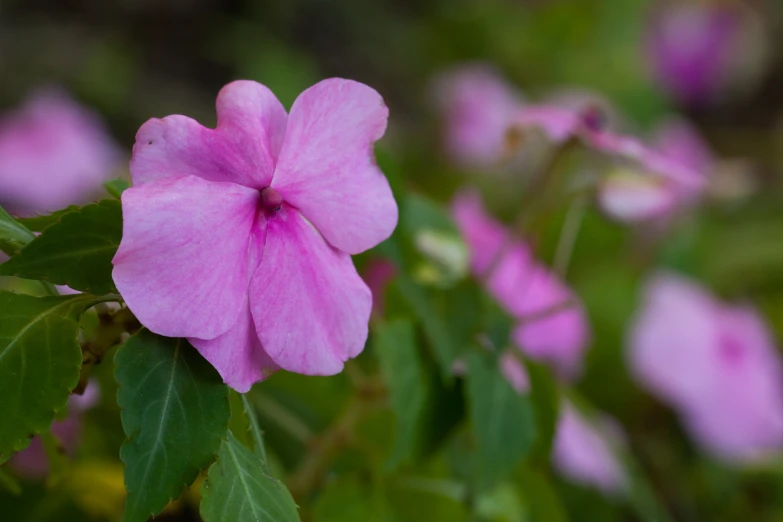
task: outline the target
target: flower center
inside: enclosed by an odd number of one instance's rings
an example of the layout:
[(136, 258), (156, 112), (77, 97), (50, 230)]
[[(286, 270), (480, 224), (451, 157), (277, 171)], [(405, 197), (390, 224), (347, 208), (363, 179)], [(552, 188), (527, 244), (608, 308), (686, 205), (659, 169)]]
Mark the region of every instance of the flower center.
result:
[(582, 110), (580, 115), (583, 123), (588, 130), (595, 132), (603, 130), (606, 125), (606, 116), (601, 108), (596, 105), (592, 104), (586, 107)]
[(267, 187), (260, 190), (262, 204), (268, 212), (274, 212), (278, 211), (282, 208), (283, 200), (282, 195), (275, 189), (271, 187)]

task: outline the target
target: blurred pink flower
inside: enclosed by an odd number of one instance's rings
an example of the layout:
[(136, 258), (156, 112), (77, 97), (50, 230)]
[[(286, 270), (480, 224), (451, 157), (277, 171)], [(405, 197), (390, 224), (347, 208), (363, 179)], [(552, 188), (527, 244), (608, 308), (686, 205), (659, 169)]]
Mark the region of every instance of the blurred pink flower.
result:
[(472, 270), (476, 276), (483, 279), (489, 292), (518, 322), (512, 334), (517, 345), (530, 357), (553, 365), (562, 377), (573, 378), (579, 373), (583, 354), (589, 340), (589, 329), (583, 308), (573, 293), (554, 273), (533, 257), (529, 247), (520, 240), (513, 239), (505, 228), (487, 214), (477, 192), (465, 191), (456, 195), (452, 204), (452, 214), (458, 227), (470, 250)]
[(396, 226), (398, 211), (389, 184), (373, 159), (373, 143), (385, 133), (388, 111), (378, 92), (358, 82), (329, 78), (304, 91), (294, 103), (289, 115), (268, 88), (251, 81), (236, 81), (222, 88), (217, 98), (218, 127), (211, 130), (182, 115), (150, 120), (138, 130), (131, 163), (132, 187), (123, 193), (124, 236), (114, 260), (114, 280), (130, 309), (149, 330), (162, 335), (188, 338), (231, 387), (243, 393), (278, 367), (307, 375), (331, 375), (342, 370), (344, 361), (362, 352), (367, 336), (373, 296), (357, 273), (350, 256), (367, 250), (388, 237)]
[(390, 261), (383, 258), (372, 258), (366, 265), (362, 273), (362, 277), (372, 293), (373, 306), (372, 311), (373, 316), (379, 318), (384, 315), (384, 310), (386, 291), (387, 286), (397, 273), (397, 267)]
[(691, 2), (671, 2), (656, 10), (652, 16), (646, 44), (646, 48), (656, 79), (667, 92), (684, 104), (701, 104), (712, 100), (730, 72), (731, 53), (736, 44), (741, 22), (736, 8), (725, 3)]
[(783, 377), (779, 355), (766, 326), (756, 312), (748, 306), (731, 306), (723, 304), (695, 285), (677, 276), (660, 274), (648, 284), (644, 306), (636, 319), (630, 338), (629, 364), (640, 383), (653, 393), (676, 408), (694, 437), (707, 451), (720, 458), (731, 461), (750, 461), (783, 447)]
[[(71, 395), (68, 400), (67, 415), (63, 420), (55, 420), (52, 425), (51, 431), (61, 445), (68, 456), (73, 457), (78, 447), (81, 436), (84, 413), (99, 403), (100, 389), (97, 382), (89, 382), (82, 395)], [(48, 474), (49, 466), (44, 447), (40, 436), (35, 436), (28, 447), (11, 458), (9, 463), (18, 474), (29, 479), (42, 479)]]
[(81, 106), (60, 91), (46, 90), (34, 94), (16, 111), (0, 117), (0, 204), (14, 214), (26, 216), (54, 211), (72, 204), (84, 203), (102, 194), (102, 183), (111, 176), (121, 153), (96, 114)]
[(660, 176), (646, 170), (647, 165), (643, 164), (625, 169), (616, 169), (604, 177), (599, 189), (599, 198), (602, 208), (610, 215), (619, 220), (632, 222), (667, 219), (679, 210), (696, 202), (707, 187), (708, 179), (714, 168), (714, 159), (710, 150), (696, 130), (684, 120), (670, 119), (660, 124), (654, 132), (651, 149), (670, 161), (682, 166), (677, 177)]
[(485, 168), (495, 166), (504, 156), (507, 132), (517, 109), (521, 106), (522, 96), (502, 78), (499, 72), (489, 65), (476, 63), (462, 66), (441, 74), (435, 82), (435, 90), (438, 104), (445, 122), (445, 148), (454, 162), (468, 167)]
[(526, 369), (523, 364), (512, 352), (506, 351), (500, 356), (500, 369), (502, 374), (516, 392), (520, 394), (524, 394), (528, 392), (530, 388), (529, 376)]
[(627, 488), (628, 479), (617, 455), (613, 448), (622, 444), (622, 433), (617, 423), (606, 415), (587, 420), (569, 401), (563, 401), (553, 447), (553, 461), (556, 468), (561, 474), (575, 482), (594, 487), (606, 494), (618, 494)]

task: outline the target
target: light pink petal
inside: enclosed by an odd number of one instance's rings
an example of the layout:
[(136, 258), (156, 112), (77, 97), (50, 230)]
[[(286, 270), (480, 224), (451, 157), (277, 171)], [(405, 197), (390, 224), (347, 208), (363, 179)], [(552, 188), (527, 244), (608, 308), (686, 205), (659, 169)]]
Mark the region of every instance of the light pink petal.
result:
[(228, 331), (212, 340), (205, 340), (193, 338), (188, 339), (201, 355), (215, 367), (227, 385), (241, 393), (247, 392), (254, 383), (265, 379), (279, 368), (270, 358), (265, 351), (257, 334), (247, 300), (236, 322)]
[(368, 333), (368, 323), (372, 307), (372, 294), (357, 273), (349, 256), (330, 246), (312, 225), (290, 206), (285, 206), (268, 221), (266, 244), (261, 262), (250, 283), (250, 305), (257, 332), (266, 351), (275, 363), (285, 370), (311, 375), (332, 375), (342, 370), (344, 361), (359, 354), (363, 349)]
[(630, 335), (629, 364), (637, 379), (649, 390), (670, 403), (682, 406), (691, 404), (708, 394), (715, 384), (714, 348), (719, 345), (721, 333), (717, 315), (718, 309), (709, 295), (683, 278), (666, 274), (659, 274), (648, 283), (645, 294), (645, 301), (633, 324)]
[(656, 150), (670, 158), (687, 166), (697, 172), (707, 176), (714, 165), (714, 157), (708, 145), (693, 126), (684, 120), (676, 118), (672, 118), (664, 121), (657, 126), (652, 140)]
[[(513, 334), (515, 341), (524, 352), (533, 358), (553, 364), (564, 378), (573, 378), (579, 373), (583, 353), (589, 341), (589, 328), (583, 308), (575, 300), (573, 293), (553, 274), (543, 265), (536, 261), (528, 246), (519, 240), (511, 240), (506, 229), (486, 213), (478, 193), (467, 191), (456, 195), (452, 204), (452, 217), (469, 247), (473, 273), (484, 279), (487, 290), (508, 313), (520, 321)], [(569, 308), (550, 313), (550, 309), (573, 301)]]
[[(525, 279), (518, 278), (515, 283), (510, 283), (509, 302), (508, 308), (514, 317), (520, 319), (512, 334), (516, 344), (531, 358), (551, 364), (563, 378), (571, 380), (578, 376), (581, 368), (583, 355), (590, 338), (589, 327), (584, 309), (570, 290), (552, 273), (543, 265), (535, 264), (526, 268)], [(519, 264), (528, 262), (524, 260)]]
[(189, 117), (177, 115), (147, 121), (137, 132), (130, 168), (134, 186), (159, 179), (192, 175), (206, 180), (232, 182), (259, 189), (269, 185), (285, 132), (287, 116), (283, 107), (271, 91), (262, 85), (251, 81), (236, 81), (227, 85), (220, 91), (217, 100), (218, 123), (216, 129), (208, 129)]
[(486, 167), (496, 165), (504, 156), (506, 144), (506, 136), (515, 113), (522, 105), (521, 97), (501, 76), (493, 67), (482, 64), (471, 64), (441, 74), (437, 79), (435, 86), (437, 101), (445, 122), (445, 143), (447, 151), (454, 161), (469, 166)]
[(528, 375), (526, 369), (523, 364), (513, 353), (506, 351), (500, 358), (500, 369), (502, 374), (518, 394), (526, 394), (530, 389), (530, 384)]
[(249, 252), (260, 192), (239, 185), (211, 182), (192, 176), (179, 178), (163, 179), (128, 189), (122, 194), (123, 212), (123, 238), (114, 260), (113, 280), (128, 306), (145, 327), (158, 334), (173, 337), (196, 337), (202, 339), (212, 339), (225, 332), (235, 323), (246, 298), (248, 278), (254, 267), (249, 265)]
[(451, 214), (463, 238), (469, 247), (472, 267), (475, 274), (483, 274), (490, 268), (499, 252), (507, 243), (508, 233), (502, 225), (487, 214), (479, 193), (471, 189), (461, 191), (454, 196), (451, 207)]
[(618, 171), (606, 175), (599, 186), (598, 198), (602, 209), (608, 214), (617, 220), (629, 222), (638, 222), (661, 218), (670, 215), (676, 208), (678, 201), (675, 184), (669, 183), (659, 177), (628, 171)]
[(649, 174), (659, 176), (665, 180), (679, 184), (684, 190), (699, 191), (704, 187), (705, 178), (689, 166), (665, 155), (651, 147), (647, 146), (635, 138), (616, 134), (609, 132), (584, 132), (582, 136), (587, 145), (598, 151), (620, 160), (630, 163), (632, 167)]
[[(553, 463), (560, 473), (576, 482), (592, 486), (607, 494), (615, 494), (625, 489), (628, 484), (627, 476), (610, 442), (610, 429), (585, 419), (570, 403), (566, 402), (562, 406), (553, 448)], [(599, 422), (604, 419), (595, 419)]]
[(751, 461), (763, 458), (766, 454), (783, 449), (783, 375), (780, 358), (768, 328), (754, 309), (747, 307), (723, 307), (716, 316), (721, 332), (719, 343), (713, 347), (711, 365), (703, 370), (715, 374), (713, 384), (707, 392), (695, 398), (684, 411), (685, 421), (694, 436), (708, 451), (725, 460), (734, 461)]
[(31, 216), (55, 211), (73, 204), (84, 204), (104, 194), (102, 183), (111, 177), (122, 154), (97, 115), (73, 100), (65, 93), (55, 89), (46, 89), (34, 93), (18, 110), (3, 115), (0, 119), (0, 205), (16, 215)]
[(321, 82), (303, 92), (294, 103), (290, 114), (285, 140), (272, 184), (288, 203), (299, 209), (306, 218), (314, 224), (332, 246), (350, 254), (359, 253), (372, 247), (389, 237), (397, 224), (398, 210), (387, 180), (375, 163), (372, 144), (382, 137), (386, 128), (388, 111), (380, 95), (374, 90), (358, 82), (340, 79), (329, 79)]
[(540, 130), (552, 141), (558, 143), (564, 142), (576, 134), (583, 127), (583, 121), (580, 112), (569, 108), (543, 105), (525, 107), (518, 112), (514, 120), (514, 124), (523, 128), (536, 128)]

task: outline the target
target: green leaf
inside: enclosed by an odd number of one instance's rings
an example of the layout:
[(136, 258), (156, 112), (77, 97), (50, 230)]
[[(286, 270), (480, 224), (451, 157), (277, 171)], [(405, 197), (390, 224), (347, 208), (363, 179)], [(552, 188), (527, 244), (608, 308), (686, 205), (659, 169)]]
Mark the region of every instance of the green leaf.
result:
[(428, 340), (440, 365), (441, 373), (444, 379), (451, 380), (452, 376), (451, 366), (458, 356), (460, 345), (452, 337), (449, 325), (444, 321), (442, 316), (434, 306), (434, 299), (431, 292), (414, 282), (411, 278), (404, 274), (400, 274), (389, 288), (396, 288), (405, 301), (415, 314), (421, 323)]
[(416, 342), (413, 324), (409, 320), (399, 319), (380, 325), (376, 332), (375, 345), (384, 379), (389, 388), (391, 406), (397, 418), (397, 433), (393, 451), (388, 463), (388, 468), (393, 469), (404, 460), (412, 455), (417, 445), (417, 433), (425, 407), (428, 393), (426, 377)]
[(529, 512), (531, 522), (568, 522), (568, 517), (564, 506), (551, 482), (550, 478), (538, 470), (533, 468), (526, 467), (518, 476), (519, 491)]
[(26, 447), (31, 437), (48, 429), (57, 413), (65, 407), (71, 391), (78, 383), (82, 358), (82, 351), (77, 341), (79, 315), (89, 307), (105, 300), (84, 294), (75, 296), (35, 297), (2, 292), (0, 298), (0, 406), (0, 464), (8, 459), (12, 453)]
[(17, 479), (3, 468), (0, 468), (0, 490), (5, 490), (11, 493), (12, 495), (17, 496), (21, 495), (22, 489)]
[(530, 381), (530, 399), (534, 407), (537, 430), (535, 447), (533, 451), (536, 456), (545, 462), (549, 462), (551, 449), (555, 436), (557, 424), (559, 418), (560, 394), (555, 380), (546, 366), (526, 359), (525, 365)]
[(496, 358), (477, 353), (470, 353), (466, 358), (468, 369), (467, 381), (468, 401), (477, 445), (479, 482), (489, 487), (511, 473), (530, 450), (535, 439), (535, 422), (533, 408), (528, 397), (519, 395), (500, 373)]
[(228, 437), (221, 445), (217, 461), (211, 466), (201, 491), (202, 495), (200, 513), (205, 522), (221, 522), (225, 521), (240, 522), (288, 522), (300, 520), (293, 498), (282, 483), (265, 472), (259, 457), (244, 446), (228, 431)]
[(25, 245), (34, 239), (35, 235), (27, 228), (16, 220), (0, 206), (0, 250), (11, 256), (16, 255), (22, 248)]
[(117, 396), (124, 431), (128, 437), (120, 451), (120, 456), (125, 465), (125, 481), (127, 494), (125, 522), (144, 521), (157, 514), (208, 466), (227, 431), (230, 414), (227, 388), (216, 371), (185, 340), (161, 337), (144, 329), (127, 341), (117, 352), (115, 358), (115, 375), (120, 387)]
[(9, 275), (30, 279), (40, 279), (56, 284), (69, 286), (74, 289), (103, 295), (114, 290), (111, 261), (119, 245), (122, 235), (122, 213), (120, 201), (105, 200), (63, 215), (60, 221), (49, 226), (17, 255), (0, 266), (0, 275)]
[(17, 220), (28, 229), (34, 232), (41, 232), (49, 226), (60, 221), (62, 217), (80, 209), (80, 206), (72, 205), (49, 214), (23, 218)]
[(104, 183), (104, 187), (110, 194), (116, 198), (120, 198), (123, 192), (131, 186), (129, 182), (125, 179), (121, 178), (117, 178)]

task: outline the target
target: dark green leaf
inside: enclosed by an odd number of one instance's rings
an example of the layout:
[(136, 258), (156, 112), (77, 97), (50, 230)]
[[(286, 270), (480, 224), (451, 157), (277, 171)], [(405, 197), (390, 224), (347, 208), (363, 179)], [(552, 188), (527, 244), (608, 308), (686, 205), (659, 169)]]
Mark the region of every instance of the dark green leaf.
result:
[(144, 330), (129, 339), (117, 352), (115, 357), (116, 369), (115, 375), (120, 387), (117, 396), (118, 403), (122, 410), (122, 426), (128, 438), (120, 450), (120, 456), (125, 465), (125, 480), (127, 492), (125, 520), (129, 522), (144, 521), (157, 514), (208, 466), (227, 431), (230, 414), (227, 388), (216, 371), (185, 340), (161, 337)]
[(30, 230), (34, 232), (42, 232), (47, 227), (60, 221), (63, 216), (80, 209), (80, 206), (72, 205), (49, 214), (23, 218), (18, 219), (18, 221)]
[(534, 407), (537, 430), (536, 442), (534, 452), (536, 456), (541, 458), (544, 462), (548, 462), (559, 416), (559, 407), (560, 397), (556, 382), (549, 370), (545, 365), (526, 360), (525, 365), (530, 381), (530, 399)]
[(451, 368), (459, 353), (460, 345), (452, 337), (449, 326), (435, 307), (431, 292), (416, 283), (405, 274), (400, 274), (392, 284), (392, 288), (396, 288), (413, 311), (421, 323), (427, 338), (434, 351), (441, 369), (441, 374), (446, 380), (450, 380), (452, 375)]
[(265, 472), (258, 456), (241, 444), (229, 430), (227, 439), (221, 444), (217, 462), (210, 467), (207, 478), (202, 487), (202, 498), (200, 513), (205, 522), (295, 522), (300, 520), (296, 505), (287, 489), (282, 483)]
[(114, 197), (119, 199), (124, 191), (130, 187), (130, 183), (125, 179), (119, 178), (108, 181), (104, 185), (105, 189)]
[(35, 238), (34, 234), (10, 215), (0, 206), (0, 250), (11, 256), (16, 255), (24, 246)]
[(65, 407), (71, 391), (78, 383), (82, 358), (82, 351), (77, 341), (79, 315), (86, 309), (104, 300), (88, 295), (45, 297), (35, 297), (4, 292), (0, 296), (0, 406), (0, 462), (7, 460), (14, 451), (18, 451), (26, 447), (31, 437), (48, 429), (58, 411)]
[(20, 495), (22, 492), (21, 486), (14, 476), (7, 472), (5, 468), (0, 468), (0, 489), (5, 490), (16, 496)]
[(19, 254), (0, 266), (0, 275), (10, 275), (30, 279), (42, 279), (54, 284), (67, 285), (77, 290), (99, 294), (111, 292), (114, 288), (111, 261), (119, 245), (122, 235), (122, 214), (120, 202), (115, 200), (105, 200), (95, 204), (88, 205), (78, 210), (65, 214), (59, 221), (47, 227), (40, 236), (31, 241)]
[(532, 406), (528, 397), (519, 395), (500, 373), (496, 358), (477, 353), (470, 353), (466, 358), (468, 367), (467, 384), (469, 406), (477, 445), (479, 481), (486, 485), (492, 485), (512, 472), (531, 448), (535, 439), (535, 420)]
[(388, 464), (389, 468), (394, 468), (405, 459), (412, 455), (417, 444), (417, 432), (426, 403), (428, 391), (427, 382), (415, 337), (415, 331), (413, 325), (409, 320), (399, 319), (379, 326), (376, 332), (376, 349), (384, 378), (389, 388), (390, 401), (397, 418), (397, 432), (394, 448)]

